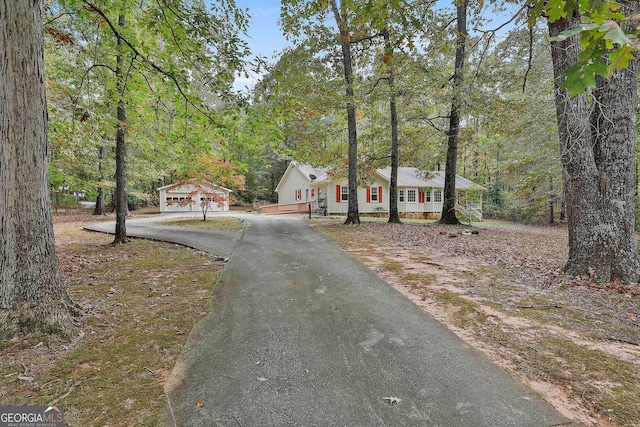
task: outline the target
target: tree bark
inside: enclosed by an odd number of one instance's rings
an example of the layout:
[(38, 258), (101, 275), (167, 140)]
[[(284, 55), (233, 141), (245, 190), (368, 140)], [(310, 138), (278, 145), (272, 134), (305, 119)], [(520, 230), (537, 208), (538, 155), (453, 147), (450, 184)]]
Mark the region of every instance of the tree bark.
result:
[[(104, 195), (102, 186), (100, 183), (97, 189), (96, 203), (94, 210), (93, 215), (105, 215)], [(104, 179), (103, 167), (104, 147), (99, 145), (98, 164), (99, 180), (101, 183)]]
[[(610, 79), (597, 79), (597, 85), (590, 98), (585, 94), (570, 97), (565, 89), (561, 87), (564, 80), (563, 72), (574, 63), (581, 50), (578, 37), (574, 36), (560, 42), (555, 40), (551, 45), (554, 69), (556, 106), (561, 147), (569, 241), (569, 255), (565, 271), (571, 276), (586, 275), (602, 283), (617, 279), (627, 282), (638, 282), (640, 269), (634, 226), (634, 192), (635, 174), (634, 163), (638, 70), (638, 60), (631, 60), (627, 69), (615, 72)], [(562, 19), (548, 24), (551, 37), (575, 26), (581, 22), (577, 16), (570, 20)]]
[(385, 57), (391, 57), (388, 63), (389, 73), (388, 82), (390, 93), (390, 109), (391, 131), (391, 166), (389, 204), (389, 223), (401, 223), (398, 211), (397, 188), (399, 160), (398, 155), (399, 144), (398, 127), (397, 105), (394, 70), (392, 65), (393, 57), (393, 49), (391, 45), (388, 29), (384, 29), (383, 34), (385, 46)]
[(36, 331), (66, 335), (73, 331), (74, 317), (77, 313), (61, 282), (55, 250), (49, 184), (47, 125), (47, 115), (44, 80), (43, 37), (43, 1), (30, 1), (0, 0), (0, 184), (0, 281), (0, 339), (5, 339), (15, 333)]
[(349, 156), (348, 161), (348, 182), (349, 194), (347, 218), (344, 224), (360, 224), (359, 210), (358, 205), (358, 181), (357, 176), (358, 158), (356, 110), (354, 100), (354, 81), (351, 51), (351, 46), (350, 35), (347, 29), (346, 17), (346, 13), (341, 14), (335, 0), (331, 0), (331, 6), (340, 34), (342, 54), (343, 54), (343, 65), (346, 84), (346, 107), (347, 115)]
[[(115, 236), (113, 244), (129, 243), (126, 230), (126, 218), (128, 211), (126, 187), (126, 143), (125, 139), (126, 131), (126, 113), (124, 99), (124, 84), (125, 77), (123, 68), (124, 60), (124, 50), (123, 41), (120, 37), (116, 35), (118, 52), (117, 61), (117, 65), (115, 73), (116, 81), (116, 91), (119, 97), (117, 108), (116, 154), (116, 219)], [(118, 21), (119, 27), (125, 27), (125, 15), (119, 15)]]
[(468, 0), (461, 0), (457, 5), (457, 34), (456, 47), (455, 66), (453, 78), (452, 99), (451, 109), (449, 119), (449, 129), (447, 133), (447, 154), (445, 170), (444, 199), (443, 207), (439, 223), (444, 224), (460, 224), (455, 211), (456, 198), (455, 189), (455, 184), (457, 164), (457, 157), (459, 134), (460, 112), (461, 105), (460, 92), (463, 80), (463, 76), (465, 59), (465, 51), (467, 36), (467, 10)]

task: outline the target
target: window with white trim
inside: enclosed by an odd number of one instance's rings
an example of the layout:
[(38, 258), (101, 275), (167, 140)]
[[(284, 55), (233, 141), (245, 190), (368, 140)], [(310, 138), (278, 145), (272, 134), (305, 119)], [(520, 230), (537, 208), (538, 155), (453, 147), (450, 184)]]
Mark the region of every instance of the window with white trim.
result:
[(442, 201), (442, 190), (434, 190), (434, 202), (439, 203), (443, 202)]
[(416, 190), (412, 189), (408, 189), (407, 192), (407, 202), (410, 203), (415, 203), (416, 201)]
[(425, 190), (425, 202), (430, 203), (431, 201), (431, 190), (427, 190), (426, 192)]
[(405, 201), (405, 195), (404, 190), (399, 190), (398, 193), (398, 201), (404, 203)]
[(378, 188), (377, 186), (375, 187), (370, 187), (370, 196), (371, 202), (378, 202)]
[(349, 197), (349, 190), (347, 186), (342, 186), (341, 189), (341, 200), (344, 201), (348, 201)]

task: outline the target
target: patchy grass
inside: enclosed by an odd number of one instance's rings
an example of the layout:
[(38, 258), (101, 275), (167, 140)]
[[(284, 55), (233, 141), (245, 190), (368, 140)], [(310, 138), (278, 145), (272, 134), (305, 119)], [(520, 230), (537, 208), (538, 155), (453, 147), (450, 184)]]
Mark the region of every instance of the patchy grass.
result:
[(234, 217), (216, 216), (209, 216), (205, 222), (200, 218), (191, 218), (183, 217), (160, 221), (159, 223), (169, 225), (181, 226), (195, 228), (203, 228), (224, 231), (243, 231), (244, 223), (239, 219)]
[(385, 270), (400, 274), (401, 274), (404, 268), (404, 264), (400, 262), (393, 260), (391, 260), (387, 259), (383, 261), (382, 266)]
[(130, 244), (111, 246), (112, 236), (80, 231), (81, 223), (56, 225), (57, 247), (64, 277), (70, 294), (85, 315), (77, 336), (70, 343), (54, 338), (33, 336), (19, 337), (0, 344), (0, 401), (6, 405), (43, 405), (56, 404), (65, 407), (65, 423), (74, 426), (97, 426), (164, 425), (166, 400), (163, 387), (192, 326), (208, 312), (212, 290), (224, 265), (207, 254), (171, 244), (134, 239)]
[(451, 318), (455, 326), (465, 328), (471, 328), (486, 322), (487, 316), (482, 310), (478, 304), (471, 300), (463, 297), (453, 292), (444, 290), (431, 293), (431, 298), (442, 303), (450, 305), (454, 307), (451, 311)]
[(435, 282), (437, 278), (434, 274), (426, 273), (405, 273), (404, 276), (404, 281), (408, 284), (414, 289), (418, 289), (431, 286)]
[(581, 278), (565, 278), (560, 273), (568, 252), (566, 229), (560, 226), (550, 227), (523, 226), (501, 222), (473, 224), (479, 235), (459, 235), (460, 227), (420, 223), (388, 224), (381, 221), (365, 222), (360, 226), (343, 226), (334, 221), (311, 221), (310, 223), (360, 259), (426, 311), (431, 313), (469, 344), (477, 348), (541, 395), (577, 424), (588, 426), (640, 426), (640, 287), (615, 284), (597, 286)]

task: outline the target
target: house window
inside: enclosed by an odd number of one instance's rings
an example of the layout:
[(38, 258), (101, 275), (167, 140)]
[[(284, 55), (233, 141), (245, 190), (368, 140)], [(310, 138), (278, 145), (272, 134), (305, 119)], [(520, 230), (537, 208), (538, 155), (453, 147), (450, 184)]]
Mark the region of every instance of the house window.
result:
[(301, 189), (297, 189), (296, 191), (295, 189), (295, 200), (298, 201), (302, 199), (302, 191)]
[(404, 190), (399, 190), (398, 193), (398, 201), (404, 203), (405, 201), (405, 194)]
[(439, 203), (443, 202), (442, 201), (442, 191), (440, 190), (434, 190), (434, 202)]
[(425, 201), (426, 203), (430, 203), (431, 201), (431, 190), (429, 190), (425, 192)]
[(342, 186), (341, 189), (341, 201), (348, 201), (349, 197), (349, 190), (347, 186)]
[(376, 187), (370, 187), (366, 189), (366, 199), (367, 203), (382, 203), (383, 199), (383, 187), (379, 186), (374, 186)]
[(416, 201), (416, 190), (412, 189), (408, 189), (410, 190), (407, 190), (407, 202), (410, 203), (415, 203)]

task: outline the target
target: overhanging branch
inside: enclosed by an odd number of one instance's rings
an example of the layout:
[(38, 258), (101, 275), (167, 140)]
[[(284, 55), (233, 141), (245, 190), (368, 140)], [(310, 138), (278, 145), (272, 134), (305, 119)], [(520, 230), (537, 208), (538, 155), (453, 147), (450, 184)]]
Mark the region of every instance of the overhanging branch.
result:
[(106, 23), (117, 38), (123, 41), (126, 46), (130, 48), (135, 55), (141, 58), (153, 69), (171, 80), (182, 97), (201, 114), (208, 118), (211, 122), (220, 127), (224, 127), (224, 125), (218, 121), (191, 100), (182, 87), (181, 83), (174, 74), (167, 71), (157, 64), (147, 56), (143, 54), (125, 37), (123, 35), (102, 9), (89, 0), (82, 0), (82, 1), (104, 19)]

